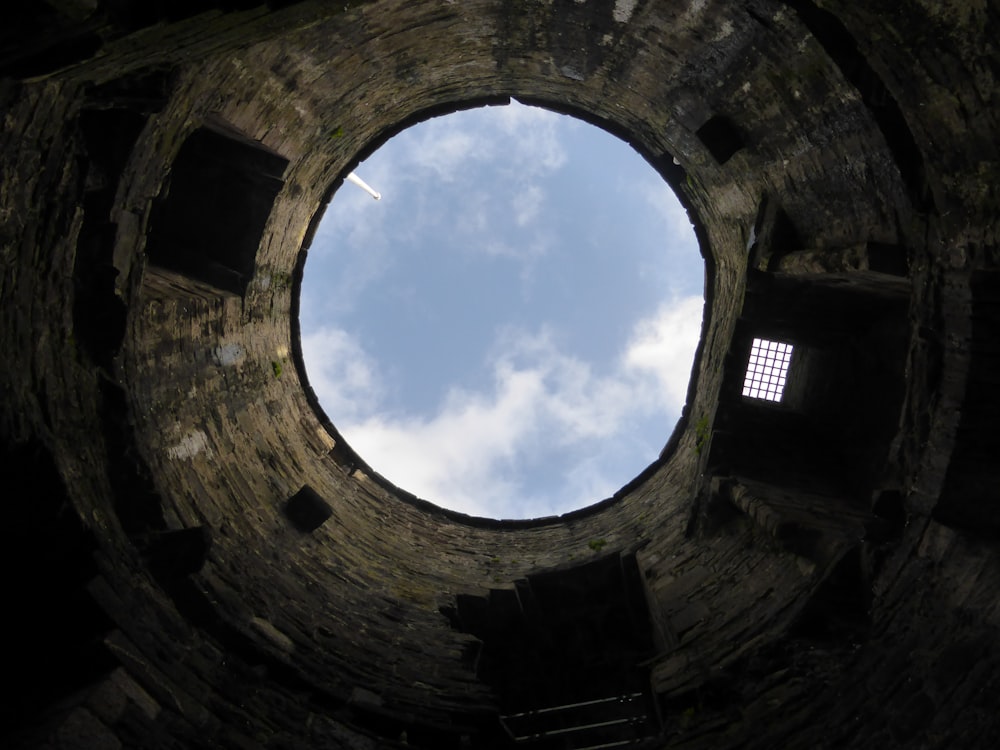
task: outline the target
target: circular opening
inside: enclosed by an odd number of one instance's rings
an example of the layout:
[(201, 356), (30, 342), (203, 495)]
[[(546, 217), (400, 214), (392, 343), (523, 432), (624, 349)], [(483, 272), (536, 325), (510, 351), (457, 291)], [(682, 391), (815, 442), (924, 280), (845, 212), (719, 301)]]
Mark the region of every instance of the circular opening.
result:
[(425, 121), (395, 136), (354, 171), (381, 199), (345, 181), (319, 223), (304, 272), (299, 306), (303, 361), (320, 404), (347, 442), (373, 469), (398, 486), (446, 508), (491, 518), (533, 518), (564, 513), (606, 498), (657, 458), (683, 408), (702, 319), (704, 266), (688, 216), (664, 180), (626, 143), (577, 119), (519, 103), (475, 109)]

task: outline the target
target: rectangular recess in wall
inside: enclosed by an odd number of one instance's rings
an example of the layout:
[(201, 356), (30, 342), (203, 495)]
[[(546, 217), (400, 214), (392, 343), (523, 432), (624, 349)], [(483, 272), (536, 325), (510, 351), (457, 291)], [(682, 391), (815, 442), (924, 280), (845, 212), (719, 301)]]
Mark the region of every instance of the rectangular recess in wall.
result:
[(742, 394), (747, 397), (776, 402), (780, 402), (785, 388), (793, 348), (792, 344), (758, 338), (754, 338), (752, 344), (743, 386)]
[(310, 486), (305, 485), (293, 496), (287, 500), (284, 510), (286, 516), (295, 528), (304, 533), (311, 533), (321, 527), (331, 516), (333, 512), (330, 506), (320, 494)]
[(731, 157), (744, 147), (743, 138), (738, 128), (727, 118), (721, 115), (715, 115), (703, 124), (696, 132), (697, 136), (709, 151), (719, 165), (725, 164)]
[(182, 146), (171, 168), (170, 177), (153, 210), (147, 242), (147, 253), (152, 264), (209, 284), (218, 289), (242, 295), (253, 275), (258, 248), (275, 199), (283, 185), (282, 176), (288, 163), (286, 159), (241, 134), (204, 127), (193, 133)]

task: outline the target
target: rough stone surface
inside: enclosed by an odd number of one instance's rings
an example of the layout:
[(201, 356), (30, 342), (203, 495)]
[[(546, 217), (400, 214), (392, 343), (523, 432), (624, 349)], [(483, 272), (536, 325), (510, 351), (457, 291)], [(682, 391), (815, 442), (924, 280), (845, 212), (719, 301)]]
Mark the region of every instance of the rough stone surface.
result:
[[(0, 10), (0, 348), (0, 461), (9, 512), (4, 553), (6, 612), (24, 666), (11, 667), (0, 732), (5, 747), (100, 748), (511, 748), (500, 715), (519, 679), (536, 680), (531, 659), (504, 648), (502, 627), (480, 638), (471, 606), (502, 614), (532, 649), (551, 641), (586, 664), (614, 664), (564, 693), (614, 696), (636, 679), (650, 716), (630, 738), (649, 748), (994, 748), (1000, 741), (1000, 511), (997, 476), (1000, 127), (997, 0), (645, 0), (609, 3), (563, 0), (178, 2), (15, 0)], [(301, 366), (296, 319), (298, 282), (316, 218), (351, 166), (401, 128), (430, 115), (512, 97), (586, 118), (630, 142), (671, 183), (695, 221), (707, 267), (705, 324), (684, 415), (658, 461), (605, 502), (565, 517), (514, 522), (464, 518), (390, 485), (349, 448), (317, 405)], [(777, 407), (747, 402), (740, 392), (751, 337), (786, 336), (802, 353), (788, 401)], [(331, 513), (305, 534), (287, 517), (286, 502), (308, 485)], [(511, 653), (503, 681), (493, 680), (476, 655)], [(212, 186), (247, 186), (238, 201), (207, 202)], [(233, 246), (190, 254), (231, 231), (245, 215)], [(618, 580), (628, 593), (612, 606), (597, 593)], [(195, 157), (207, 141), (219, 160), (209, 170)], [(545, 611), (547, 601), (563, 602), (573, 618)], [(583, 733), (561, 744), (543, 747), (586, 747)]]

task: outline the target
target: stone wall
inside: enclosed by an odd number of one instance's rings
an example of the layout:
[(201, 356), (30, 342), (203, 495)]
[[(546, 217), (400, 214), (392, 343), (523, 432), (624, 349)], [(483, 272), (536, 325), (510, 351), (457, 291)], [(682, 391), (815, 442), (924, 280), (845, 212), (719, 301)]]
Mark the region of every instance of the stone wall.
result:
[[(0, 730), (13, 747), (512, 747), (499, 716), (511, 690), (476, 670), (481, 645), (458, 602), (513, 602), (543, 584), (577, 604), (581, 630), (611, 637), (614, 607), (575, 589), (597, 565), (622, 568), (646, 601), (631, 625), (653, 645), (619, 666), (641, 681), (652, 718), (628, 737), (644, 747), (992, 747), (997, 741), (997, 531), (995, 445), (997, 106), (996, 2), (717, 1), (317, 2), (144, 4), (140, 2), (14, 3), (0, 61), (0, 245), (2, 249), (2, 464), (14, 516), (4, 560), (17, 647), (31, 657), (10, 676), (19, 689)], [(295, 299), (313, 225), (345, 173), (393, 133), (427, 116), (512, 97), (583, 117), (627, 140), (664, 176), (691, 212), (708, 269), (704, 329), (684, 415), (659, 460), (608, 500), (565, 517), (512, 522), (466, 518), (392, 486), (348, 446), (316, 404), (299, 357)], [(750, 335), (769, 328), (828, 351), (837, 367), (811, 373), (796, 409), (765, 412), (739, 395)], [(200, 137), (220, 146), (222, 185), (267, 185), (206, 213), (190, 156)], [(212, 242), (238, 231), (238, 242), (193, 266), (171, 263), (170, 247)], [(620, 690), (609, 676), (595, 673), (588, 695)], [(600, 664), (600, 637), (579, 655)]]

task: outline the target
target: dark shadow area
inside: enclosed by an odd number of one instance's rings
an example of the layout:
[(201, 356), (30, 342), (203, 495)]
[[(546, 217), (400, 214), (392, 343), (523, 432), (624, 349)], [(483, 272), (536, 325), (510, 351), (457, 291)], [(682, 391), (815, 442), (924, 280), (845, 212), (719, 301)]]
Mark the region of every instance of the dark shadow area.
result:
[(261, 145), (235, 133), (203, 128), (194, 132), (183, 145), (173, 165), (169, 183), (154, 207), (147, 244), (148, 255), (151, 263), (241, 296), (253, 275), (258, 247), (275, 198), (283, 186), (282, 177), (288, 161)]
[(879, 127), (892, 154), (915, 207), (924, 211), (933, 209), (934, 201), (925, 170), (923, 156), (900, 108), (881, 78), (861, 52), (853, 36), (835, 15), (807, 0), (783, 0), (794, 9), (803, 23), (816, 38), (847, 79), (855, 86)]
[(973, 274), (971, 281), (972, 305), (971, 365), (966, 385), (966, 401), (976, 406), (962, 410), (955, 446), (945, 484), (932, 516), (941, 523), (968, 531), (976, 535), (994, 535), (1000, 531), (1000, 497), (996, 490), (1000, 483), (1000, 344), (1000, 272), (981, 271)]
[(870, 624), (871, 591), (868, 576), (865, 571), (862, 546), (858, 545), (846, 553), (810, 597), (789, 630), (790, 637), (823, 642), (858, 642), (866, 638)]
[(166, 526), (162, 509), (162, 500), (152, 480), (147, 466), (135, 447), (134, 428), (129, 414), (126, 393), (119, 385), (103, 379), (99, 382), (103, 408), (101, 413), (108, 458), (108, 478), (114, 493), (113, 501), (115, 510), (123, 529), (131, 536), (164, 530)]
[(697, 136), (708, 150), (719, 165), (723, 165), (744, 146), (743, 137), (735, 125), (726, 117), (716, 114), (703, 124), (696, 132)]
[(20, 488), (16, 494), (8, 496), (2, 552), (3, 586), (6, 598), (5, 639), (14, 652), (5, 660), (4, 681), (9, 689), (0, 709), (0, 735), (16, 734), (43, 719), (39, 713), (59, 711), (59, 701), (102, 677), (117, 664), (103, 644), (103, 635), (115, 626), (86, 591), (87, 583), (99, 573), (93, 556), (97, 548), (96, 540), (80, 521), (62, 481), (52, 454), (39, 442), (16, 445), (4, 445), (0, 451), (0, 476), (6, 488)]
[[(839, 278), (826, 283), (775, 274), (751, 272), (742, 318), (738, 322), (729, 354), (712, 441), (710, 465), (715, 474), (729, 474), (854, 497), (867, 504), (873, 490), (891, 480), (886, 471), (889, 442), (897, 427), (905, 383), (906, 348), (908, 340), (907, 297), (892, 286), (882, 294), (863, 283), (856, 286)], [(751, 343), (755, 337), (794, 344), (783, 398), (778, 403), (742, 396)]]
[(511, 589), (492, 589), (488, 597), (458, 596), (456, 608), (444, 611), (454, 628), (474, 635), (483, 642), (479, 652), (468, 656), (479, 678), (493, 687), (499, 701), (502, 721), (510, 740), (541, 750), (603, 746), (607, 743), (639, 741), (660, 731), (651, 695), (648, 672), (640, 663), (651, 656), (654, 646), (645, 593), (634, 555), (613, 554), (561, 571), (541, 573), (516, 581)]
[(86, 109), (80, 115), (80, 129), (84, 138), (87, 172), (83, 202), (84, 218), (78, 239), (74, 271), (73, 325), (77, 343), (96, 364), (111, 372), (113, 359), (119, 350), (125, 333), (127, 309), (124, 302), (116, 293), (117, 270), (114, 265), (114, 245), (117, 226), (111, 220), (112, 205), (119, 182), (135, 143), (148, 118), (135, 110), (103, 107)]
[(298, 492), (287, 501), (284, 511), (286, 516), (298, 530), (304, 533), (309, 533), (318, 529), (332, 514), (332, 510), (325, 500), (313, 489), (308, 486), (303, 486)]

